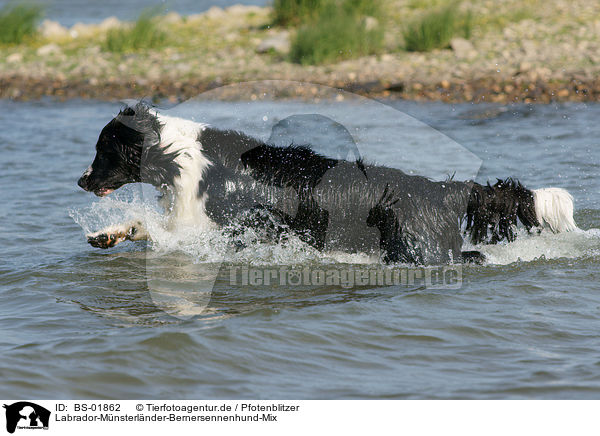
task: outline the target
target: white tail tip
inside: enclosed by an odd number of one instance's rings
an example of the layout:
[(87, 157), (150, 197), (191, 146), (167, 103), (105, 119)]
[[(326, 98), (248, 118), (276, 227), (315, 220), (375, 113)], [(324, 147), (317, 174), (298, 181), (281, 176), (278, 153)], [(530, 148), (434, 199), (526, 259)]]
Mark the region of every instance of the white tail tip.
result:
[(545, 188), (543, 189), (534, 190), (534, 198), (536, 215), (541, 226), (550, 228), (555, 233), (574, 231), (578, 228), (573, 218), (574, 212), (573, 198), (570, 193), (563, 189), (559, 188)]

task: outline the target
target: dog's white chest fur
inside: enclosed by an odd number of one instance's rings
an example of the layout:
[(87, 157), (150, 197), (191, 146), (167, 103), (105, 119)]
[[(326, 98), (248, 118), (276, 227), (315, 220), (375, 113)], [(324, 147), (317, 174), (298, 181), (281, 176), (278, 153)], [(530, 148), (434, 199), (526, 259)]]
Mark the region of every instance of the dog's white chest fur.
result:
[(211, 163), (202, 152), (202, 145), (200, 139), (202, 131), (207, 125), (183, 119), (157, 114), (159, 120), (162, 125), (160, 146), (167, 153), (178, 153), (175, 161), (180, 167), (180, 175), (175, 178), (171, 190), (169, 221), (169, 226), (188, 225), (193, 225), (202, 229), (209, 229), (215, 227), (215, 223), (207, 216), (205, 207), (207, 199), (207, 193), (199, 194), (199, 187), (207, 169)]

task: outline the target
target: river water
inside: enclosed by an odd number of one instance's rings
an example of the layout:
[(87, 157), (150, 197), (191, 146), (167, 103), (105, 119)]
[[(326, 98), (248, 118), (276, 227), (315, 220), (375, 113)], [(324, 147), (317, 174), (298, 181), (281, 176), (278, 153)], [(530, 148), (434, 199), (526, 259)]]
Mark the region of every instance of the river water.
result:
[[(117, 0), (40, 0), (34, 3), (44, 6), (44, 18), (60, 22), (63, 26), (71, 26), (76, 23), (97, 23), (111, 15), (123, 20), (135, 20), (144, 8), (159, 8), (165, 12), (173, 11), (183, 15), (187, 15), (201, 13), (213, 6), (225, 8), (236, 4), (266, 6), (269, 2), (265, 0), (158, 0), (154, 1), (140, 0), (132, 0), (125, 2)], [(11, 2), (8, 0), (0, 0), (0, 8)]]
[[(297, 398), (314, 399), (395, 398), (600, 398), (600, 389), (600, 177), (600, 105), (580, 104), (517, 106), (393, 102), (377, 117), (349, 106), (346, 128), (355, 133), (364, 158), (440, 178), (455, 168), (457, 178), (476, 176), (479, 181), (514, 175), (531, 188), (555, 186), (567, 189), (575, 196), (576, 220), (582, 231), (566, 234), (520, 235), (515, 243), (481, 248), (488, 258), (486, 265), (463, 267), (460, 287), (435, 289), (421, 285), (361, 286), (280, 286), (276, 283), (247, 285), (225, 273), (213, 278), (203, 303), (192, 299), (190, 307), (178, 307), (186, 272), (209, 273), (228, 267), (354, 269), (378, 267), (377, 258), (316, 253), (300, 245), (248, 247), (237, 258), (211, 257), (223, 242), (190, 233), (176, 244), (155, 227), (156, 243), (124, 243), (111, 250), (97, 250), (86, 244), (84, 233), (143, 209), (153, 224), (161, 223), (151, 197), (135, 184), (101, 200), (79, 189), (75, 182), (92, 160), (98, 132), (119, 109), (119, 104), (92, 101), (0, 102), (0, 244), (2, 255), (0, 259), (0, 398)], [(287, 113), (314, 113), (316, 109), (308, 103), (291, 101), (264, 103), (201, 102), (192, 107), (199, 119), (267, 138), (270, 126)], [(423, 142), (399, 144), (392, 129), (397, 119), (410, 120), (410, 114)], [(152, 280), (160, 268), (175, 272), (169, 286)], [(448, 147), (429, 148), (448, 137)]]

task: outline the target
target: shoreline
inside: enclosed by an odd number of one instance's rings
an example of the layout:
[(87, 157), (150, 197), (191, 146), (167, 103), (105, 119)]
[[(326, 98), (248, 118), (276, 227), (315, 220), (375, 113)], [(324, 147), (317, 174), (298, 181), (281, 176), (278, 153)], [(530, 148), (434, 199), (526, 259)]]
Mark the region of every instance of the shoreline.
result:
[[(370, 98), (399, 99), (414, 101), (436, 101), (448, 103), (491, 103), (510, 104), (514, 103), (543, 104), (566, 102), (596, 102), (600, 100), (600, 79), (590, 80), (574, 77), (570, 80), (530, 81), (498, 81), (493, 78), (484, 78), (467, 81), (443, 81), (436, 83), (408, 82), (391, 83), (377, 80), (368, 82), (312, 81), (304, 81), (304, 83), (326, 86)], [(179, 103), (211, 90), (236, 83), (241, 81), (220, 81), (200, 79), (178, 80), (163, 79), (151, 82), (132, 79), (114, 80), (103, 82), (86, 79), (76, 80), (52, 77), (44, 78), (14, 76), (0, 78), (0, 99), (19, 101), (39, 100), (46, 97), (61, 101), (73, 99), (90, 99), (104, 101), (113, 101), (131, 98), (146, 98), (156, 101), (166, 100), (172, 103)], [(308, 99), (316, 97), (310, 91), (310, 87), (303, 87), (291, 93), (277, 92), (272, 96), (276, 99)], [(251, 91), (251, 85), (247, 94), (234, 96), (240, 99), (261, 99), (260, 93)], [(277, 80), (266, 77), (264, 80)]]
[[(462, 3), (478, 20), (470, 39), (454, 38), (448, 48), (422, 52), (410, 52), (401, 48), (402, 24), (428, 9), (405, 0), (390, 0), (392, 7), (385, 26), (385, 49), (383, 53), (329, 64), (304, 66), (290, 62), (286, 53), (295, 30), (272, 26), (271, 7), (235, 5), (224, 9), (214, 7), (203, 13), (185, 16), (172, 12), (160, 18), (160, 27), (171, 35), (169, 44), (163, 47), (123, 53), (110, 52), (102, 45), (110, 29), (131, 26), (111, 16), (96, 24), (77, 23), (69, 28), (45, 19), (39, 27), (39, 38), (21, 45), (0, 47), (0, 98), (21, 101), (51, 97), (59, 100), (76, 99), (116, 100), (130, 98), (145, 98), (177, 103), (224, 85), (263, 80), (280, 80), (319, 84), (369, 97), (418, 101), (510, 103), (592, 102), (600, 99), (600, 15), (583, 0), (549, 0), (541, 10), (531, 3), (526, 11), (518, 0), (509, 0), (499, 5), (467, 0)], [(315, 98), (308, 86), (292, 96), (299, 98)], [(274, 98), (291, 98), (284, 93)]]

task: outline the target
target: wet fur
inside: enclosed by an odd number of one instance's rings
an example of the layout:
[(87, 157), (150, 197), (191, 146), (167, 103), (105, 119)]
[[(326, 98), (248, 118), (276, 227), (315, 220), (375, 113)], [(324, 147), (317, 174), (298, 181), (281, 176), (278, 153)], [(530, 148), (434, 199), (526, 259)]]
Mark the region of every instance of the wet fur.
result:
[(519, 182), (510, 178), (505, 180), (498, 180), (494, 186), (488, 184), (484, 186), (476, 183), (473, 186), (467, 210), (467, 220), (466, 231), (470, 235), (472, 243), (479, 244), (487, 242), (495, 244), (503, 240), (510, 242), (514, 241), (516, 237), (514, 229), (519, 221), (529, 230), (540, 225), (535, 212), (534, 194)]
[[(102, 195), (127, 183), (144, 182), (154, 185), (162, 194), (162, 202), (172, 227), (185, 223), (204, 228), (229, 228), (236, 223), (244, 227), (255, 227), (277, 237), (291, 232), (318, 249), (352, 252), (380, 253), (386, 263), (436, 264), (469, 260), (482, 261), (478, 252), (462, 253), (461, 224), (465, 218), (473, 243), (514, 240), (513, 228), (519, 220), (529, 229), (540, 225), (535, 215), (534, 194), (512, 179), (485, 186), (472, 182), (434, 182), (424, 177), (408, 175), (397, 169), (325, 157), (313, 152), (308, 146), (275, 147), (239, 132), (220, 130), (186, 120), (162, 116), (142, 103), (122, 111), (102, 129), (96, 148), (96, 158), (77, 183), (84, 189)], [(108, 248), (124, 240), (140, 240), (149, 236), (139, 221), (107, 229), (88, 236), (88, 242), (96, 247)]]

